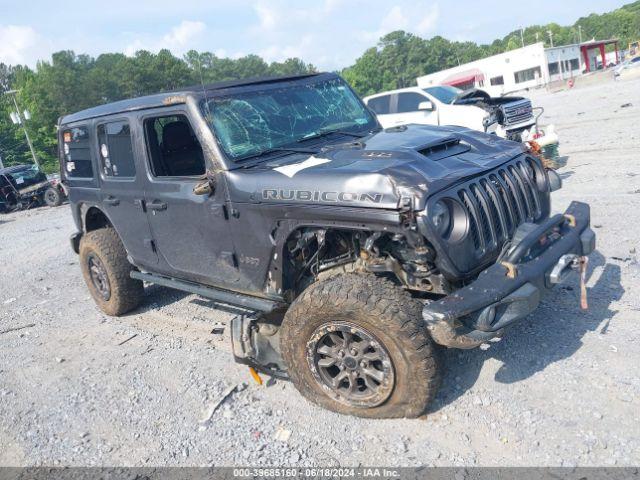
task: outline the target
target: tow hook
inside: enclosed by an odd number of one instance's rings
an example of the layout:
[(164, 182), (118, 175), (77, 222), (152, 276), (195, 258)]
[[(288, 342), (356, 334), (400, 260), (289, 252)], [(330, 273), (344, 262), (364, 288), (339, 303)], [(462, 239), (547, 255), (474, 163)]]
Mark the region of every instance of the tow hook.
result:
[(565, 281), (568, 276), (571, 272), (571, 270), (577, 271), (580, 266), (580, 257), (576, 254), (566, 254), (561, 256), (549, 275), (549, 282), (553, 285), (559, 284)]
[(571, 271), (578, 271), (580, 276), (580, 308), (587, 311), (588, 307), (586, 284), (586, 273), (588, 261), (588, 257), (575, 254), (564, 254), (558, 261), (549, 275), (549, 282), (554, 285), (564, 282)]
[(587, 296), (586, 283), (586, 273), (588, 261), (588, 256), (580, 256), (580, 287), (581, 293), (580, 302), (580, 306), (583, 311), (586, 311), (588, 308)]

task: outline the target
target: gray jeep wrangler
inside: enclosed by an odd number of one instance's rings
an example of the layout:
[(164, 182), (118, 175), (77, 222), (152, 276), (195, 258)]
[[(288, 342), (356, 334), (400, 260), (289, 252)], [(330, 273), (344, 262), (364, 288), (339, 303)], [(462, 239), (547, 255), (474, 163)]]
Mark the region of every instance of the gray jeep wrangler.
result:
[(196, 87), (99, 106), (64, 117), (58, 122), (61, 166), (77, 230), (70, 238), (92, 297), (105, 313), (119, 316), (137, 307), (143, 299), (143, 281), (201, 295), (239, 311), (230, 326), (235, 359), (274, 376), (288, 377), (306, 398), (334, 411), (368, 417), (414, 417), (422, 414), (436, 393), (441, 375), (438, 354), (441, 347), (472, 348), (502, 335), (505, 329), (537, 308), (541, 295), (581, 264), (595, 246), (588, 205), (574, 201), (564, 214), (550, 215), (550, 192), (561, 185), (558, 176), (521, 144), (457, 127), (404, 126), (385, 130), (346, 83), (336, 74), (325, 73), (290, 77), (236, 81)]

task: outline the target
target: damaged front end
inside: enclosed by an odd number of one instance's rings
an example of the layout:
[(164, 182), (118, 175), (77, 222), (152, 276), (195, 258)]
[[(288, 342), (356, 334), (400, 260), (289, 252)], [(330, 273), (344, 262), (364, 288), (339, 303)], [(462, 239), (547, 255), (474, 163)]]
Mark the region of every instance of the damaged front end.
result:
[(523, 141), (522, 132), (535, 129), (536, 120), (534, 117), (533, 108), (530, 100), (526, 98), (513, 96), (501, 97), (492, 97), (481, 89), (471, 89), (461, 93), (453, 103), (457, 105), (471, 105), (484, 109), (488, 114), (483, 123), (484, 131), (488, 133), (495, 133), (502, 137), (512, 140)]
[[(586, 262), (585, 257), (595, 249), (595, 233), (589, 228), (590, 216), (589, 205), (573, 201), (564, 215), (558, 214), (538, 225), (529, 223), (522, 224), (508, 247), (499, 258), (497, 262), (480, 273), (476, 280), (439, 301), (425, 304), (423, 318), (432, 337), (437, 343), (448, 347), (466, 349), (475, 347), (493, 338), (501, 336), (504, 328), (523, 318), (536, 309), (543, 294), (555, 285), (564, 281), (572, 270), (583, 268)], [(581, 307), (586, 308), (586, 291), (583, 284)], [(584, 270), (580, 278), (584, 285)]]

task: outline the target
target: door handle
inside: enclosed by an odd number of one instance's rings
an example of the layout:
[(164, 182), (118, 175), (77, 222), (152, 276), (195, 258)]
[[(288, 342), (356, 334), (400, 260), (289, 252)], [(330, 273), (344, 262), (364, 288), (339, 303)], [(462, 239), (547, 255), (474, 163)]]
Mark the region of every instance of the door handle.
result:
[(108, 197), (104, 199), (104, 203), (108, 205), (115, 206), (119, 205), (120, 201), (118, 198), (112, 196), (108, 196)]
[(167, 203), (158, 201), (159, 200), (155, 200), (146, 204), (147, 208), (147, 209), (157, 211), (166, 210), (167, 208)]

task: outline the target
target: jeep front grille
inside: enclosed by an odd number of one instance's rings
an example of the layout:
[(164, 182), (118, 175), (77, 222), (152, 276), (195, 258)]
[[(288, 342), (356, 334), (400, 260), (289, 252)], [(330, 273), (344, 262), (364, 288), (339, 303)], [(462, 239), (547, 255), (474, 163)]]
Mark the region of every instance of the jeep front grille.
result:
[(531, 101), (525, 99), (514, 102), (508, 103), (502, 106), (502, 110), (504, 115), (504, 126), (510, 126), (523, 123), (533, 118), (533, 113)]
[(543, 214), (542, 198), (536, 182), (537, 170), (530, 159), (521, 159), (500, 168), (487, 175), (467, 183), (456, 193), (468, 212), (470, 234), (478, 257), (486, 257), (499, 251), (506, 241), (510, 239), (518, 226), (525, 222), (536, 222)]

